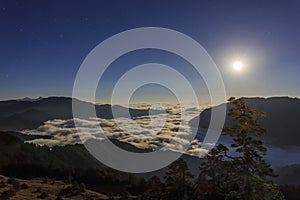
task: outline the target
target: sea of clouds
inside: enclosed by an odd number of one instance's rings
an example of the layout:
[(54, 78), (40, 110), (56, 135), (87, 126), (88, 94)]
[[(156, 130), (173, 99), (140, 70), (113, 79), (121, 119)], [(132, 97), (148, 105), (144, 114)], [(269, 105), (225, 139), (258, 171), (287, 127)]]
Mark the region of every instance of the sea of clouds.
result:
[[(49, 138), (42, 138), (31, 140), (26, 142), (42, 146), (46, 145), (50, 147), (80, 144), (84, 143), (89, 139), (93, 139), (102, 140), (107, 138), (116, 139), (122, 142), (128, 143), (138, 148), (155, 150), (164, 147), (170, 150), (184, 152), (193, 155), (198, 155), (200, 151), (206, 151), (201, 148), (201, 140), (198, 138), (204, 138), (204, 135), (191, 140), (191, 133), (192, 129), (189, 124), (190, 120), (199, 115), (201, 111), (208, 106), (202, 106), (199, 108), (188, 106), (182, 107), (171, 105), (165, 105), (166, 112), (161, 114), (156, 114), (138, 117), (133, 120), (126, 118), (104, 119), (100, 118), (78, 119), (56, 119), (47, 121), (36, 129), (23, 131), (24, 134), (47, 136), (52, 136)], [(144, 108), (149, 107), (148, 105), (140, 105), (139, 108)], [(184, 147), (188, 147), (187, 152)]]

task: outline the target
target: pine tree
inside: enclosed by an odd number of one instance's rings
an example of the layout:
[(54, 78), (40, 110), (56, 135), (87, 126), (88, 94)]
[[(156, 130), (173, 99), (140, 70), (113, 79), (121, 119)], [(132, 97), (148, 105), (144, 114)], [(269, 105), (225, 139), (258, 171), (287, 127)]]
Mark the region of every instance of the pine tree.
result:
[(146, 184), (144, 194), (143, 192), (142, 200), (158, 200), (162, 199), (163, 189), (163, 185), (160, 180), (159, 177), (155, 176), (154, 176), (148, 180)]
[(223, 187), (220, 187), (222, 182), (222, 185), (227, 185), (228, 176), (231, 176), (230, 170), (232, 167), (230, 162), (224, 162), (225, 153), (227, 149), (224, 145), (218, 145), (216, 148), (212, 149), (209, 153), (205, 158), (205, 161), (201, 164), (200, 169), (200, 173), (198, 178), (195, 184), (194, 199), (201, 200), (213, 200), (224, 199), (224, 194)]
[[(263, 145), (261, 138), (268, 133), (259, 123), (258, 118), (265, 116), (265, 113), (250, 108), (242, 98), (238, 99), (230, 98), (229, 101), (233, 107), (228, 111), (228, 115), (232, 121), (233, 125), (224, 128), (222, 133), (226, 136), (232, 137), (233, 141), (230, 147), (236, 151), (235, 156), (229, 155), (229, 149), (225, 146), (221, 144), (217, 145), (207, 156), (204, 162), (200, 168), (201, 172), (197, 181), (197, 187), (198, 199), (202, 199), (201, 195), (206, 197), (206, 199), (243, 199), (247, 200), (262, 199), (283, 199), (283, 195), (279, 191), (276, 185), (267, 178), (276, 176), (270, 166), (262, 157), (266, 154), (267, 150)], [(204, 183), (210, 186), (206, 191), (203, 187)]]
[(181, 200), (190, 199), (192, 185), (192, 181), (193, 175), (188, 171), (188, 167), (186, 163), (183, 159), (179, 158), (179, 159), (170, 164), (166, 173), (165, 180), (165, 191), (163, 199), (168, 200)]

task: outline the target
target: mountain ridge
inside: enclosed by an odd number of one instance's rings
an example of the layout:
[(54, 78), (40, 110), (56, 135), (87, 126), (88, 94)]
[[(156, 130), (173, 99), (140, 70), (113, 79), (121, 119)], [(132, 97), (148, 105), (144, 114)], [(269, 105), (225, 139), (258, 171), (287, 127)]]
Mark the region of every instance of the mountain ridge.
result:
[[(300, 146), (300, 134), (297, 134), (298, 130), (298, 119), (300, 119), (300, 99), (296, 98), (284, 97), (258, 98), (244, 98), (247, 104), (251, 108), (266, 112), (266, 117), (259, 119), (259, 121), (262, 125), (262, 126), (268, 130), (268, 133), (266, 137), (266, 142), (282, 147), (292, 145), (296, 146)], [(200, 115), (200, 120), (199, 124), (196, 124), (196, 118), (192, 119), (189, 124), (193, 127), (208, 128), (208, 126), (210, 121), (211, 111), (212, 108), (207, 108)], [(227, 106), (227, 113), (233, 104), (227, 103), (225, 104), (221, 104), (213, 108), (218, 109), (225, 105)], [(226, 116), (225, 125), (226, 127), (232, 125), (232, 121)]]
[[(72, 107), (75, 104), (82, 114), (78, 117), (85, 118), (91, 117), (87, 111), (96, 110), (97, 117), (107, 119), (112, 119), (113, 117), (112, 109), (116, 112), (119, 117), (127, 117), (128, 109), (122, 106), (117, 105), (101, 104), (103, 105), (94, 104), (82, 101), (76, 99), (72, 102), (73, 99), (69, 97), (47, 97), (49, 98), (44, 98), (37, 101), (20, 101), (16, 100), (0, 101), (0, 130), (14, 131), (18, 131), (26, 129), (32, 129), (36, 128), (44, 123), (45, 121), (55, 119), (68, 119), (73, 118)], [(129, 108), (129, 112), (132, 118), (149, 115), (149, 109), (137, 109)], [(156, 113), (160, 113), (160, 111), (156, 111)]]

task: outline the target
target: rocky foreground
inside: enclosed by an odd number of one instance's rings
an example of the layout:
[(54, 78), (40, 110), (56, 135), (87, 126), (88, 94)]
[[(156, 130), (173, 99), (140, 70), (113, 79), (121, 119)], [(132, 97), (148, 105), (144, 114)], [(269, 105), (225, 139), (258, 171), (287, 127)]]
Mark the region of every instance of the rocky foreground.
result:
[(22, 200), (45, 199), (53, 200), (68, 199), (76, 200), (89, 199), (89, 200), (96, 199), (119, 199), (122, 197), (110, 197), (106, 195), (86, 189), (84, 184), (73, 183), (71, 184), (60, 181), (50, 179), (45, 177), (46, 178), (27, 180), (12, 178), (5, 177), (0, 175), (0, 199), (3, 200), (8, 200), (6, 199), (15, 200), (19, 199)]

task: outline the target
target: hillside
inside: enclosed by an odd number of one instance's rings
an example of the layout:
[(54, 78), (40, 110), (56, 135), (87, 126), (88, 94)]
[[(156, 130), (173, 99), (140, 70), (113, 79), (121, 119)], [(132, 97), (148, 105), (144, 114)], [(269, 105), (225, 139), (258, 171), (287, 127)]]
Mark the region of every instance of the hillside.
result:
[(279, 175), (277, 179), (275, 180), (280, 184), (285, 184), (296, 185), (300, 186), (300, 164), (295, 164), (293, 165), (289, 165), (282, 168), (277, 171), (277, 172)]
[[(274, 97), (270, 98), (245, 98), (248, 105), (252, 108), (262, 111), (266, 112), (266, 118), (259, 119), (263, 127), (267, 129), (269, 133), (266, 137), (266, 142), (270, 143), (270, 144), (282, 147), (292, 145), (296, 146), (300, 146), (299, 122), (300, 116), (300, 99), (295, 98), (283, 97)], [(210, 122), (211, 108), (203, 111), (200, 115), (200, 119), (199, 128), (207, 128)], [(190, 121), (190, 125), (194, 127), (198, 127), (195, 119)], [(228, 117), (226, 119), (225, 125), (230, 125), (232, 123)], [(231, 105), (227, 104), (228, 111), (231, 107)], [(220, 106), (216, 106), (215, 109), (221, 108)]]
[[(108, 170), (112, 173), (115, 173), (121, 176), (128, 176), (128, 173), (117, 172), (102, 164), (91, 155), (82, 144), (60, 146), (56, 146), (51, 149), (45, 146), (35, 146), (31, 144), (24, 143), (25, 140), (30, 137), (39, 137), (37, 136), (29, 136), (16, 132), (0, 132), (0, 173), (8, 176), (25, 177), (56, 176), (65, 176), (64, 172), (73, 169), (83, 171), (92, 169), (98, 171)], [(191, 171), (196, 175), (200, 172), (198, 169), (202, 161), (197, 157), (184, 154), (181, 157), (188, 163)], [(146, 153), (151, 151), (151, 149), (140, 149), (130, 144), (113, 139), (109, 140), (119, 147), (130, 152), (141, 153)], [(166, 167), (154, 172), (153, 172), (136, 175), (136, 177), (145, 178), (147, 179), (155, 175), (163, 178), (163, 177), (167, 169)], [(106, 140), (101, 141), (97, 141), (99, 148), (105, 146)], [(166, 151), (165, 154), (176, 153), (171, 151)]]
[(51, 150), (47, 147), (37, 147), (30, 144), (24, 143), (24, 139), (25, 139), (31, 136), (24, 137), (24, 135), (20, 133), (14, 132), (0, 132), (0, 160), (1, 158), (0, 167), (2, 170), (5, 166), (14, 165), (19, 165), (21, 169), (22, 165), (33, 165), (49, 166), (51, 165), (59, 168), (64, 167), (73, 166), (74, 168), (78, 167), (82, 168), (97, 167), (103, 168), (103, 165), (93, 158), (86, 150), (83, 145), (77, 145), (61, 147), (56, 147)]
[[(40, 98), (39, 100), (33, 101), (12, 100), (6, 101), (0, 101), (0, 130), (11, 130), (15, 131), (27, 129), (32, 129), (36, 128), (44, 123), (45, 121), (55, 119), (68, 119), (73, 118), (72, 111), (72, 98), (64, 97), (50, 97), (48, 98)], [(88, 110), (95, 109), (98, 117), (100, 118), (109, 119), (113, 118), (112, 111), (112, 106), (107, 104), (101, 105), (94, 105), (90, 103), (77, 100), (75, 100), (75, 103), (80, 110), (82, 110), (82, 114), (81, 117), (84, 118), (91, 117), (85, 112)], [(131, 109), (130, 107), (129, 112), (132, 117), (145, 116), (149, 114), (149, 110), (137, 109)], [(119, 117), (125, 117), (127, 112), (128, 112), (128, 108), (122, 107), (123, 106), (113, 105), (114, 109)]]
[(37, 178), (29, 180), (10, 178), (0, 175), (0, 198), (5, 199), (9, 197), (10, 200), (16, 200), (20, 199), (24, 200), (41, 199), (47, 199), (51, 200), (58, 199), (80, 200), (85, 199), (109, 199), (108, 196), (97, 192), (85, 189), (83, 184), (77, 186), (58, 180), (41, 178)]

